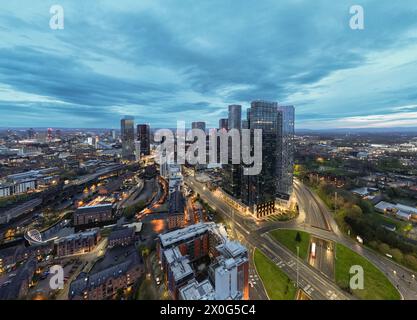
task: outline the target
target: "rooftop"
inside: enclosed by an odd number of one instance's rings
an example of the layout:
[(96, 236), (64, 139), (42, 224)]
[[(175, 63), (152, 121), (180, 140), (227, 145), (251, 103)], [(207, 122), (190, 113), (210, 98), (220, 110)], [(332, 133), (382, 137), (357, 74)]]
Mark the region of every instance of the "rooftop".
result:
[(170, 266), (170, 269), (173, 274), (175, 281), (178, 281), (188, 276), (193, 274), (193, 270), (190, 264), (188, 257), (182, 255), (177, 247), (170, 249), (164, 251), (165, 258), (167, 262)]
[(77, 233), (71, 234), (67, 236), (62, 237), (56, 240), (55, 239), (55, 243), (59, 243), (65, 241), (69, 241), (84, 238), (96, 236), (99, 232), (99, 228), (95, 228), (84, 232)]
[(108, 238), (109, 242), (111, 240), (122, 238), (132, 237), (135, 233), (135, 228), (133, 227), (124, 227), (122, 228), (116, 229), (111, 232)]
[(99, 205), (90, 206), (86, 206), (77, 208), (77, 213), (82, 213), (80, 214), (96, 212), (100, 212), (104, 210), (111, 210), (113, 205), (111, 204), (97, 204)]
[(205, 280), (199, 283), (195, 280), (194, 280), (190, 282), (179, 290), (180, 291), (180, 295), (183, 300), (215, 300), (215, 293), (214, 289), (212, 285), (209, 281), (208, 279)]
[(174, 244), (206, 233), (209, 229), (214, 227), (215, 223), (211, 222), (209, 223), (201, 223), (195, 224), (181, 229), (175, 230), (158, 236), (163, 247), (167, 247)]

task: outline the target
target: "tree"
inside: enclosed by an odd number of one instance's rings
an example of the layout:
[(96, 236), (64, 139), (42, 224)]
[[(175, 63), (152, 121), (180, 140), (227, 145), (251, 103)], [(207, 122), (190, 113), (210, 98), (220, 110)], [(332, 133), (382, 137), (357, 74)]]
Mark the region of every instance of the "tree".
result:
[(358, 206), (357, 205), (353, 205), (352, 207), (347, 210), (347, 216), (348, 216), (352, 219), (357, 220), (361, 217), (363, 213), (362, 214), (362, 209)]
[(378, 249), (381, 253), (385, 254), (389, 252), (390, 251), (390, 247), (386, 244), (385, 243), (381, 243), (380, 245), (379, 243)]
[(127, 207), (123, 210), (123, 215), (124, 215), (126, 219), (131, 219), (145, 207), (145, 205), (144, 201), (140, 201), (135, 204), (131, 206)]
[(404, 261), (405, 265), (412, 269), (417, 270), (417, 259), (414, 255), (408, 254), (404, 256)]
[(389, 251), (389, 252), (392, 256), (394, 260), (398, 262), (402, 262), (403, 258), (403, 254), (402, 253), (399, 249), (394, 248)]
[(369, 246), (374, 249), (378, 249), (378, 242), (374, 240), (369, 242)]
[(361, 209), (363, 213), (372, 213), (373, 211), (373, 207), (370, 201), (365, 200), (361, 199), (358, 201), (358, 205)]

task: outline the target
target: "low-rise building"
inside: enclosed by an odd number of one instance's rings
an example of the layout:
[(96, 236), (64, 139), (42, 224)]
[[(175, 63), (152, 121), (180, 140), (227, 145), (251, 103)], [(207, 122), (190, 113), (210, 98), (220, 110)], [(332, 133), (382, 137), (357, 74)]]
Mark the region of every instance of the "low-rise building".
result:
[(79, 207), (74, 214), (74, 226), (78, 226), (89, 225), (87, 226), (100, 225), (106, 222), (111, 222), (113, 219), (112, 210), (112, 204), (98, 204), (100, 205), (91, 206)]
[(85, 232), (75, 233), (71, 235), (58, 239), (54, 241), (55, 245), (56, 252), (56, 256), (60, 257), (69, 255), (86, 253), (92, 251), (97, 245), (100, 241), (100, 229), (96, 228)]
[(108, 247), (111, 248), (118, 246), (126, 246), (130, 245), (134, 243), (136, 239), (136, 228), (134, 227), (116, 227), (110, 234), (108, 238)]
[(81, 273), (70, 285), (68, 298), (71, 300), (101, 300), (113, 298), (119, 290), (129, 290), (144, 272), (144, 267), (143, 260), (134, 246), (129, 246), (125, 247), (115, 247), (107, 251), (103, 259), (98, 261), (88, 273)]
[(169, 195), (169, 201), (168, 224), (168, 229), (172, 229), (184, 227), (185, 221), (185, 200), (180, 190), (175, 190), (174, 192)]
[(411, 218), (416, 219), (417, 217), (417, 208), (412, 207), (401, 204), (395, 204), (383, 201), (382, 201), (375, 205), (375, 208), (378, 212), (386, 214), (391, 214), (402, 220), (406, 220), (407, 221), (411, 219)]

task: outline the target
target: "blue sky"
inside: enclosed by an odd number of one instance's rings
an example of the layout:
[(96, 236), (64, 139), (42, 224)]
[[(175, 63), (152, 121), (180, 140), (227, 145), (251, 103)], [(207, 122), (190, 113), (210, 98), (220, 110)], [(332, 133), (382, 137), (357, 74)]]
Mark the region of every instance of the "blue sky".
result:
[[(253, 99), (275, 100), (282, 104), (293, 104), (296, 108), (296, 126), (300, 128), (383, 127), (417, 126), (417, 0), (390, 1), (370, 0), (354, 1), (268, 0), (166, 0), (36, 1), (18, 1), (3, 2), (0, 14), (0, 126), (67, 127), (118, 127), (120, 118), (127, 114), (135, 116), (136, 122), (150, 123), (153, 127), (174, 127), (177, 120), (193, 121), (202, 120), (217, 127), (218, 119), (227, 115), (227, 105), (239, 103), (246, 108)], [(65, 30), (50, 30), (50, 7), (53, 3), (62, 5), (65, 12)], [(356, 4), (362, 5), (365, 13), (365, 30), (351, 30), (349, 8)]]

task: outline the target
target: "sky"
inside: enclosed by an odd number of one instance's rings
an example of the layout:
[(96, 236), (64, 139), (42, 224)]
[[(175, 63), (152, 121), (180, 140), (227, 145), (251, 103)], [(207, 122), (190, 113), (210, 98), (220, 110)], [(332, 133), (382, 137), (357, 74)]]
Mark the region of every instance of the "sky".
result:
[[(254, 99), (269, 100), (285, 105), (294, 105), (296, 110), (296, 128), (326, 129), (341, 128), (417, 127), (417, 0), (390, 1), (370, 0), (278, 0), (165, 0), (37, 1), (2, 1), (0, 15), (0, 127), (33, 127), (118, 128), (123, 115), (134, 115), (136, 123), (149, 123), (152, 127), (165, 128), (175, 127), (177, 120), (185, 121), (188, 127), (192, 121), (206, 121), (209, 127), (217, 127), (219, 118), (227, 117), (227, 105), (240, 103), (245, 110)], [(350, 6), (358, 4), (364, 8), (364, 30), (350, 29)], [(60, 4), (64, 10), (64, 30), (50, 29), (50, 6)]]

